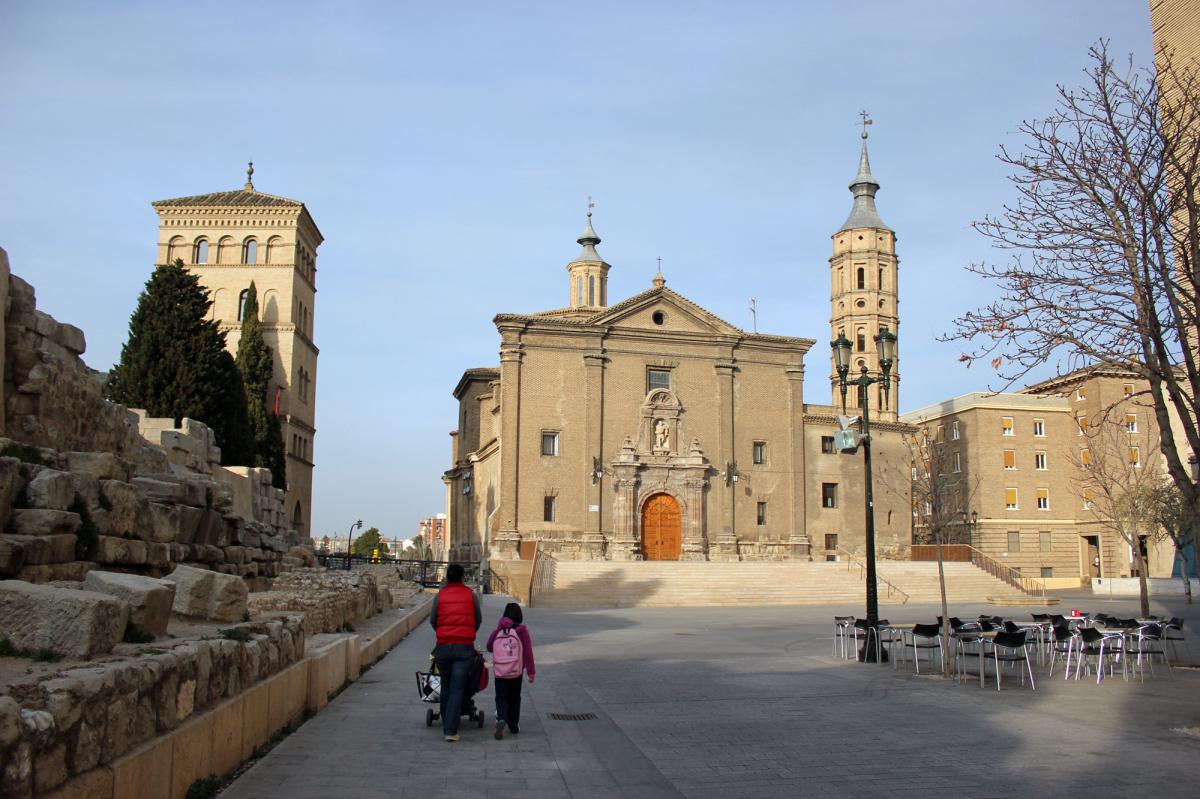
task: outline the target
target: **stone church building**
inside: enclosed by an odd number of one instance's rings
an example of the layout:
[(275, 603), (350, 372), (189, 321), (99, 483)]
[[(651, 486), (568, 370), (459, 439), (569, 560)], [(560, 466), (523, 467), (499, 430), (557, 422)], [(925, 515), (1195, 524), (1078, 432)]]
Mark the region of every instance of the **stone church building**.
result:
[[(806, 403), (803, 391), (806, 355), (815, 344), (838, 397), (829, 344), (802, 337), (759, 334), (737, 328), (674, 291), (660, 272), (646, 291), (610, 305), (606, 287), (610, 265), (602, 259), (589, 211), (578, 254), (567, 266), (566, 307), (534, 313), (500, 313), (493, 319), (500, 337), (499, 367), (467, 369), (452, 393), (459, 403), (458, 429), (451, 433), (453, 466), (445, 473), (450, 558), (515, 558), (522, 543), (534, 541), (559, 559), (765, 560), (826, 559), (864, 551), (863, 453), (838, 453), (832, 445), (840, 406)], [(830, 336), (845, 335), (855, 344), (855, 363), (878, 373), (874, 335), (898, 328), (896, 237), (878, 215), (864, 134), (851, 214), (832, 237)], [(902, 554), (912, 538), (907, 432), (913, 429), (897, 422), (899, 375), (893, 370), (890, 395), (871, 393), (877, 541), (881, 555)], [(847, 413), (857, 413), (851, 388)], [(797, 274), (797, 290), (808, 281)]]
[(212, 315), (226, 335), (226, 348), (236, 354), (248, 287), (253, 280), (257, 289), (264, 339), (274, 353), (274, 376), (270, 409), (280, 415), (286, 455), (286, 509), (292, 527), (304, 536), (310, 535), (318, 346), (314, 342), (313, 324), (316, 288), (316, 251), (324, 239), (303, 202), (257, 191), (252, 183), (253, 167), (251, 163), (244, 188), (152, 202), (160, 221), (156, 264), (172, 263), (179, 258), (210, 293)]

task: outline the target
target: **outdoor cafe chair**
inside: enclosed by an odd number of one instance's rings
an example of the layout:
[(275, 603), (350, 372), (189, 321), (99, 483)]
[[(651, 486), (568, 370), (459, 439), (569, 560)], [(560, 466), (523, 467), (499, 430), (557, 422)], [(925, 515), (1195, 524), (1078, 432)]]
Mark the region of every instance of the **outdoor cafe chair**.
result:
[(1177, 617), (1173, 617), (1164, 624), (1164, 639), (1166, 643), (1170, 648), (1172, 656), (1178, 663), (1178, 653), (1175, 646), (1176, 642), (1181, 642), (1184, 646), (1188, 661), (1191, 661), (1190, 649), (1187, 644), (1183, 631), (1184, 623), (1183, 619)]
[(885, 647), (893, 664), (894, 669), (896, 666), (896, 660), (894, 652), (895, 645), (899, 645), (902, 649), (904, 643), (902, 630), (892, 626), (890, 620), (886, 619), (880, 619), (878, 623), (877, 631), (879, 642), (881, 648)]
[(1021, 678), (1021, 683), (1023, 687), (1026, 670), (1029, 675), (1031, 687), (1036, 692), (1036, 686), (1029, 654), (1029, 646), (1026, 629), (1013, 632), (998, 632), (991, 642), (993, 659), (996, 675), (996, 684), (998, 692), (1001, 687), (1001, 664), (1006, 662), (1011, 663), (1019, 663), (1023, 661), (1025, 665), (1025, 671), (1019, 670)]
[(1048, 675), (1052, 677), (1056, 661), (1065, 659), (1065, 667), (1064, 680), (1070, 678), (1072, 656), (1076, 648), (1078, 636), (1069, 626), (1064, 624), (1052, 626), (1050, 642), (1050, 671)]
[(857, 659), (857, 653), (859, 649), (859, 641), (866, 646), (874, 646), (876, 650), (876, 663), (880, 660), (881, 645), (877, 628), (872, 628), (867, 619), (855, 619), (851, 627), (854, 652), (847, 657), (851, 659)]
[(959, 622), (956, 626), (954, 622), (958, 620), (951, 618), (952, 634), (954, 641), (954, 660), (956, 677), (965, 678), (967, 673), (965, 660), (969, 657), (977, 657), (979, 664), (979, 668), (983, 669), (982, 632), (981, 625), (977, 622)]
[(1153, 661), (1154, 656), (1161, 657), (1168, 669), (1168, 673), (1173, 679), (1173, 671), (1166, 653), (1166, 645), (1163, 626), (1157, 624), (1143, 624), (1136, 631), (1129, 634), (1127, 638), (1124, 655), (1127, 659), (1136, 656), (1133, 667), (1138, 671), (1140, 679), (1144, 680), (1144, 667), (1143, 658), (1149, 663), (1152, 675), (1154, 674)]
[(927, 657), (928, 664), (932, 669), (932, 650), (937, 648), (940, 662), (942, 658), (940, 624), (915, 624), (909, 634), (908, 638), (904, 644), (905, 652), (909, 648), (913, 649), (913, 654), (916, 671), (919, 675), (920, 657), (920, 650), (930, 651)]
[(847, 659), (847, 643), (852, 634), (850, 629), (854, 622), (854, 616), (838, 616), (834, 615), (834, 624), (833, 655), (840, 655), (842, 659)]
[[(1095, 661), (1097, 673), (1097, 685), (1101, 682), (1104, 674), (1105, 658), (1109, 658), (1108, 664), (1110, 676), (1113, 670), (1112, 658), (1120, 656), (1123, 650), (1124, 636), (1120, 633), (1111, 633), (1088, 627), (1079, 631), (1080, 640), (1077, 652), (1076, 671), (1075, 678), (1079, 679), (1081, 671), (1090, 667), (1091, 661)], [(1123, 669), (1126, 661), (1122, 660)]]

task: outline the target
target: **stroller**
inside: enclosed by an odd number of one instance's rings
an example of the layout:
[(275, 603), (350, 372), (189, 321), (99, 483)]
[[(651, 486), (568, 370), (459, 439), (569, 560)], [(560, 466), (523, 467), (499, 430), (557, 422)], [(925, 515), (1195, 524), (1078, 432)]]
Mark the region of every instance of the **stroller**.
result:
[[(488, 669), (482, 653), (476, 651), (468, 677), (461, 710), (461, 715), (477, 723), (479, 729), (484, 726), (485, 719), (484, 712), (475, 708), (474, 697), (477, 692), (486, 688), (488, 683)], [(425, 716), (426, 725), (430, 727), (441, 718), (440, 708), (441, 694), (441, 676), (438, 671), (432, 651), (430, 661), (430, 670), (427, 672), (415, 671), (420, 700), (435, 706), (427, 708)]]

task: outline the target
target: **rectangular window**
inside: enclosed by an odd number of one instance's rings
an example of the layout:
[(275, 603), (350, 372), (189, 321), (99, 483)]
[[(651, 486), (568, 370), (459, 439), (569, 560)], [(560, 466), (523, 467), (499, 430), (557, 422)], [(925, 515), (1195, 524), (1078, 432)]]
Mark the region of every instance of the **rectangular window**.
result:
[(1040, 567), (1040, 576), (1043, 578), (1053, 578), (1053, 567)]
[(1015, 470), (1017, 467), (1015, 450), (1003, 450), (1003, 465), (1005, 470)]
[(763, 501), (759, 501), (757, 504), (756, 513), (757, 525), (762, 526), (766, 524), (767, 502)]
[(1045, 437), (1045, 424), (1043, 419), (1035, 418), (1033, 421), (1033, 435), (1036, 437)]
[(1125, 417), (1126, 429), (1128, 433), (1138, 433), (1138, 423), (1136, 414), (1126, 414)]
[(1005, 488), (1005, 504), (1006, 510), (1016, 510), (1019, 508), (1018, 503), (1018, 490), (1015, 488)]
[(1084, 400), (1086, 397), (1086, 391), (1083, 386), (1079, 386), (1076, 390), (1075, 395), (1075, 399), (1078, 401)]
[(541, 435), (541, 454), (544, 456), (559, 456), (559, 433), (551, 431), (543, 431)]
[(1007, 534), (1007, 546), (1010, 553), (1020, 552), (1020, 535), (1018, 531), (1009, 531)]
[(822, 507), (827, 508), (835, 508), (837, 505), (837, 484), (833, 483), (822, 483)]
[(957, 420), (951, 423), (951, 440), (959, 440), (960, 436), (959, 423)]
[(1082, 506), (1084, 510), (1090, 510), (1094, 508), (1094, 497), (1092, 489), (1088, 488), (1083, 491), (1083, 504)]
[(1123, 395), (1128, 398), (1133, 396), (1135, 391), (1135, 387), (1133, 383), (1125, 383), (1123, 386)]
[(825, 550), (836, 550), (838, 546), (838, 534), (825, 534), (824, 538), (825, 540)]
[(1034, 464), (1036, 470), (1047, 470), (1047, 453), (1044, 451), (1035, 451), (1034, 456)]
[(1002, 425), (1002, 434), (1005, 436), (1014, 436), (1014, 424), (1013, 417), (1002, 417), (1001, 423)]
[(670, 389), (670, 377), (671, 373), (669, 369), (649, 368), (647, 371), (647, 393), (658, 388)]
[(1085, 448), (1080, 451), (1080, 462), (1082, 467), (1086, 469), (1090, 468), (1092, 462), (1090, 449)]
[(945, 440), (945, 425), (938, 425), (936, 430), (936, 434), (935, 441), (938, 443), (943, 443)]
[(1045, 511), (1050, 509), (1049, 490), (1048, 488), (1038, 488), (1036, 491), (1036, 504), (1038, 510)]
[(767, 446), (765, 441), (755, 441), (753, 444), (753, 463), (756, 464), (761, 465), (766, 463), (766, 452)]
[(961, 456), (960, 452), (954, 452), (953, 455), (954, 472), (957, 473), (961, 472)]
[(556, 517), (556, 497), (552, 496), (544, 496), (544, 513), (543, 518), (545, 522), (554, 522)]
[(1129, 465), (1134, 468), (1141, 468), (1140, 457), (1140, 447), (1129, 447)]
[(1081, 415), (1076, 417), (1079, 435), (1086, 435), (1088, 428), (1087, 418)]
[(824, 454), (834, 454), (836, 453), (834, 441), (834, 437), (830, 436), (821, 436), (821, 452)]
[(1039, 534), (1039, 550), (1042, 552), (1052, 552), (1052, 534), (1048, 531), (1041, 531)]

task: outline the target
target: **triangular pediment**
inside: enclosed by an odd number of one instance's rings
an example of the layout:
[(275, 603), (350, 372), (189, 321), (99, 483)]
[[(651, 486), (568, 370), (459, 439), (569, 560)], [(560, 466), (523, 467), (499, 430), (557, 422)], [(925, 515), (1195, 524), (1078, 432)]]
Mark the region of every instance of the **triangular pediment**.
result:
[(654, 288), (634, 296), (591, 317), (587, 323), (623, 328), (651, 330), (661, 332), (699, 333), (713, 335), (744, 335), (743, 331), (668, 288), (664, 287)]

